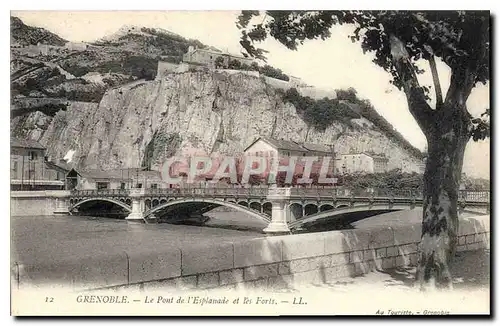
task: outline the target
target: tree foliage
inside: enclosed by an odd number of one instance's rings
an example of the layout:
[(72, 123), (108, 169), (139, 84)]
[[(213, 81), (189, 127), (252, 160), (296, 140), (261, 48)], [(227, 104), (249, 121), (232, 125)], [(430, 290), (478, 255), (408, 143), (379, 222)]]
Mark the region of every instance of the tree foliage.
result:
[[(458, 193), (466, 145), (470, 138), (478, 140), (489, 136), (489, 109), (479, 118), (472, 117), (467, 108), (467, 100), (477, 83), (485, 83), (489, 80), (490, 20), (489, 11), (291, 11), (266, 11), (264, 19), (259, 19), (260, 23), (249, 24), (253, 18), (261, 13), (254, 11), (245, 11), (239, 16), (237, 24), (242, 30), (241, 44), (251, 56), (265, 59), (264, 51), (254, 47), (254, 43), (272, 37), (293, 51), (306, 40), (330, 37), (330, 27), (335, 25), (348, 24), (354, 27), (350, 40), (360, 44), (364, 52), (372, 52), (374, 63), (381, 67), (392, 76), (391, 83), (405, 93), (409, 110), (427, 139), (428, 153), (423, 181), (422, 247), (420, 251), (416, 277), (424, 290), (428, 286), (452, 287), (450, 263), (455, 255), (458, 231)], [(436, 101), (435, 108), (429, 104), (429, 88), (420, 84), (418, 75), (424, 72), (415, 64), (422, 59), (428, 62), (432, 76)], [(450, 69), (449, 88), (443, 97), (435, 58), (440, 58)]]
[(215, 61), (215, 63), (214, 61), (215, 68), (225, 68), (224, 62), (224, 58), (222, 56), (218, 56)]
[(381, 132), (417, 157), (422, 157), (422, 153), (408, 142), (385, 118), (380, 115), (369, 101), (358, 98), (357, 94), (355, 89), (351, 88), (347, 90), (336, 90), (337, 96), (335, 99), (324, 98), (319, 100), (315, 100), (309, 97), (305, 97), (300, 95), (296, 88), (291, 88), (284, 92), (283, 97), (284, 102), (293, 104), (299, 114), (309, 126), (313, 126), (317, 130), (323, 131), (329, 127), (335, 120), (348, 126), (352, 126), (350, 120), (364, 117), (375, 125)]
[(342, 185), (350, 189), (380, 188), (381, 189), (407, 189), (422, 190), (422, 179), (421, 175), (414, 172), (412, 173), (407, 173), (403, 172), (399, 169), (393, 169), (393, 170), (381, 173), (366, 174), (360, 173), (349, 174), (345, 175), (340, 178)]
[(285, 91), (283, 95), (283, 102), (293, 104), (297, 112), (304, 120), (308, 125), (313, 127), (318, 130), (323, 131), (329, 127), (335, 120), (350, 126), (350, 120), (354, 118), (359, 118), (359, 114), (351, 110), (348, 105), (343, 104), (337, 99), (331, 99), (325, 98), (318, 100), (313, 99), (310, 97), (300, 95), (296, 88), (292, 88)]
[[(257, 11), (243, 11), (238, 18), (237, 25), (242, 31), (240, 43), (251, 56), (265, 60), (265, 50), (255, 47), (255, 43), (262, 41), (271, 36), (293, 51), (306, 40), (327, 39), (331, 35), (330, 28), (335, 25), (350, 24), (355, 26), (353, 34), (349, 36), (353, 42), (359, 42), (364, 52), (374, 52), (374, 62), (392, 75), (392, 82), (397, 88), (404, 90), (409, 100), (424, 102), (428, 99), (429, 88), (419, 85), (415, 75), (424, 72), (415, 65), (418, 59), (427, 59), (432, 64), (437, 56), (451, 68), (451, 85), (445, 98), (438, 98), (436, 108), (439, 109), (444, 103), (457, 102), (457, 93), (464, 94), (460, 100), (460, 107), (465, 110), (465, 103), (472, 88), (478, 83), (486, 83), (489, 79), (489, 57), (490, 47), (489, 34), (490, 30), (489, 15), (487, 11), (345, 11), (266, 11), (264, 20), (255, 24), (250, 24), (251, 19), (261, 14)], [(470, 134), (475, 140), (487, 137), (489, 133), (489, 123), (484, 119), (474, 121), (470, 118), (474, 127)], [(410, 61), (408, 66), (398, 70), (394, 63), (395, 56), (405, 57)], [(410, 110), (421, 126), (422, 115), (432, 108), (428, 107), (417, 112)]]
[(222, 56), (218, 56), (215, 61), (214, 64), (216, 68), (224, 68), (236, 70), (257, 71), (261, 74), (269, 77), (286, 81), (289, 81), (289, 76), (284, 73), (281, 69), (275, 68), (269, 65), (260, 66), (255, 62), (249, 65), (240, 61), (236, 59), (230, 59), (225, 66), (224, 60)]

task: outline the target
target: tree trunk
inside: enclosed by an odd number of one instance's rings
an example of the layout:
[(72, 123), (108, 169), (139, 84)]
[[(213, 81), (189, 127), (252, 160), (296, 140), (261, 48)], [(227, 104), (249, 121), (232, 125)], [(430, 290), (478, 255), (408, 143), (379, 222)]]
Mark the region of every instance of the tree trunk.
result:
[(422, 232), (419, 264), (417, 270), (417, 278), (422, 289), (437, 287), (445, 287), (449, 288), (453, 285), (450, 271), (450, 265), (455, 253), (458, 229), (458, 216), (457, 207), (459, 190), (465, 147), (470, 137), (469, 128), (470, 120), (461, 108), (444, 107), (440, 110), (435, 111), (436, 128), (427, 134), (428, 146), (428, 155), (424, 177), (424, 192)]

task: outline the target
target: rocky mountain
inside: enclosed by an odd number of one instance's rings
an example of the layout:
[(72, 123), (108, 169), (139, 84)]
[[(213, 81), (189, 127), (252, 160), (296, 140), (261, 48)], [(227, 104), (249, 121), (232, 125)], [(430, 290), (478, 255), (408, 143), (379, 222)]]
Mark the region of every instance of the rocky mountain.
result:
[[(47, 45), (11, 46), (11, 135), (37, 140), (47, 147), (47, 154), (55, 159), (63, 158), (69, 153), (74, 153), (70, 163), (77, 167), (108, 169), (112, 168), (147, 166), (158, 169), (167, 157), (195, 151), (199, 153), (237, 155), (258, 136), (322, 144), (335, 144), (336, 152), (367, 151), (386, 154), (389, 158), (389, 168), (401, 168), (401, 162), (413, 164), (420, 161), (419, 152), (387, 127), (374, 110), (355, 110), (355, 103), (337, 117), (329, 109), (335, 104), (340, 111), (345, 103), (332, 103), (328, 98), (315, 103), (311, 98), (298, 96), (287, 99), (279, 83), (247, 73), (227, 73), (210, 70), (167, 74), (155, 79), (158, 60), (178, 62), (189, 46), (206, 47), (196, 40), (189, 40), (165, 30), (127, 26), (112, 35), (82, 47), (61, 46), (64, 40), (45, 30), (24, 25), (19, 19), (12, 17), (14, 39), (36, 39), (19, 36), (30, 34), (21, 30), (47, 34)], [(356, 95), (346, 92), (343, 102)], [(318, 129), (314, 124), (319, 120), (324, 124)]]
[(17, 44), (22, 46), (31, 45), (37, 45), (38, 43), (50, 45), (55, 45), (60, 46), (64, 45), (67, 41), (55, 34), (42, 28), (32, 27), (24, 24), (21, 19), (11, 16), (10, 20), (11, 32), (11, 44), (17, 43)]
[(335, 144), (336, 151), (346, 153), (353, 149), (386, 154), (389, 158), (389, 168), (401, 168), (401, 162), (416, 163), (419, 158), (373, 126), (370, 122), (358, 119), (349, 127), (337, 121), (323, 131), (316, 130), (306, 124), (292, 104), (284, 102), (279, 91), (266, 83), (264, 79), (243, 74), (231, 74), (209, 71), (171, 74), (160, 80), (136, 82), (107, 91), (99, 104), (74, 102), (69, 105), (66, 111), (59, 111), (53, 118), (38, 112), (15, 118), (11, 125), (17, 135), (38, 140), (47, 147), (49, 156), (62, 158), (70, 151), (75, 151), (71, 162), (78, 167), (107, 169), (121, 167), (133, 167), (149, 165), (158, 170), (167, 157), (193, 151), (209, 154), (217, 153), (231, 155), (238, 154), (257, 137), (263, 136), (324, 144)]
[[(12, 96), (51, 97), (65, 98), (74, 101), (99, 102), (107, 89), (139, 79), (152, 79), (156, 76), (158, 60), (177, 63), (181, 61), (183, 55), (191, 45), (201, 48), (206, 46), (197, 40), (189, 40), (167, 30), (130, 26), (124, 26), (115, 33), (93, 43), (65, 46), (67, 41), (42, 28), (27, 26), (18, 17), (11, 17), (11, 84)], [(95, 79), (102, 82), (94, 83)]]

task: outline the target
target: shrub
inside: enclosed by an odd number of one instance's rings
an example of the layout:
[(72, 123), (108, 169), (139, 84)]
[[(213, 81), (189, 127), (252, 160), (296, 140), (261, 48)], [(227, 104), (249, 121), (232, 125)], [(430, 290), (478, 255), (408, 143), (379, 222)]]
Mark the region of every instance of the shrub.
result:
[(242, 66), (241, 62), (235, 59), (231, 59), (233, 60), (229, 60), (228, 65), (228, 69), (241, 70), (245, 70), (241, 68), (243, 67)]
[[(302, 97), (296, 88), (292, 88), (283, 93), (280, 92), (284, 102), (292, 103), (295, 107), (298, 113), (304, 120), (309, 125), (319, 130), (324, 130), (334, 122), (332, 121), (338, 121), (350, 125), (350, 120), (362, 116), (373, 123), (379, 130), (402, 147), (418, 157), (422, 157), (423, 154), (409, 143), (399, 132), (394, 129), (392, 125), (379, 114), (368, 100), (362, 100), (357, 97), (355, 89), (351, 88), (345, 91), (341, 90), (337, 90), (337, 99), (332, 99), (324, 98), (320, 100), (314, 100), (309, 97)], [(359, 114), (350, 108), (347, 103), (351, 103), (359, 106), (360, 110)]]
[(215, 61), (214, 64), (215, 64), (215, 68), (225, 68), (224, 61), (223, 57), (222, 56), (218, 56)]
[(266, 66), (261, 67), (259, 71), (262, 74), (269, 77), (286, 81), (289, 81), (289, 77), (281, 71), (281, 70), (268, 65), (264, 65)]

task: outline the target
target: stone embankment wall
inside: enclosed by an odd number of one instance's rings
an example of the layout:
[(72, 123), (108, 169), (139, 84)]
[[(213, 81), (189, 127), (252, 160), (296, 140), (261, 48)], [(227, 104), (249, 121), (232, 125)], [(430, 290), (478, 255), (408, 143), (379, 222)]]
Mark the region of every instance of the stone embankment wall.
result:
[[(50, 285), (54, 284), (70, 286), (75, 290), (105, 288), (122, 288), (134, 290), (227, 288), (242, 289), (278, 289), (305, 284), (323, 284), (340, 277), (357, 276), (376, 270), (383, 270), (405, 266), (412, 266), (417, 263), (421, 224), (393, 227), (381, 227), (370, 229), (326, 232), (261, 238), (230, 243), (223, 243), (209, 247), (169, 248), (159, 248), (153, 252), (127, 251), (117, 255), (106, 255), (71, 261), (33, 265), (14, 263), (12, 274), (14, 287)], [(490, 238), (489, 215), (461, 219), (458, 238), (458, 251), (464, 251), (489, 248)]]
[(62, 190), (48, 190), (46, 191), (11, 191), (10, 210), (11, 216), (52, 216), (57, 209), (57, 200), (61, 197), (67, 196), (69, 192)]

